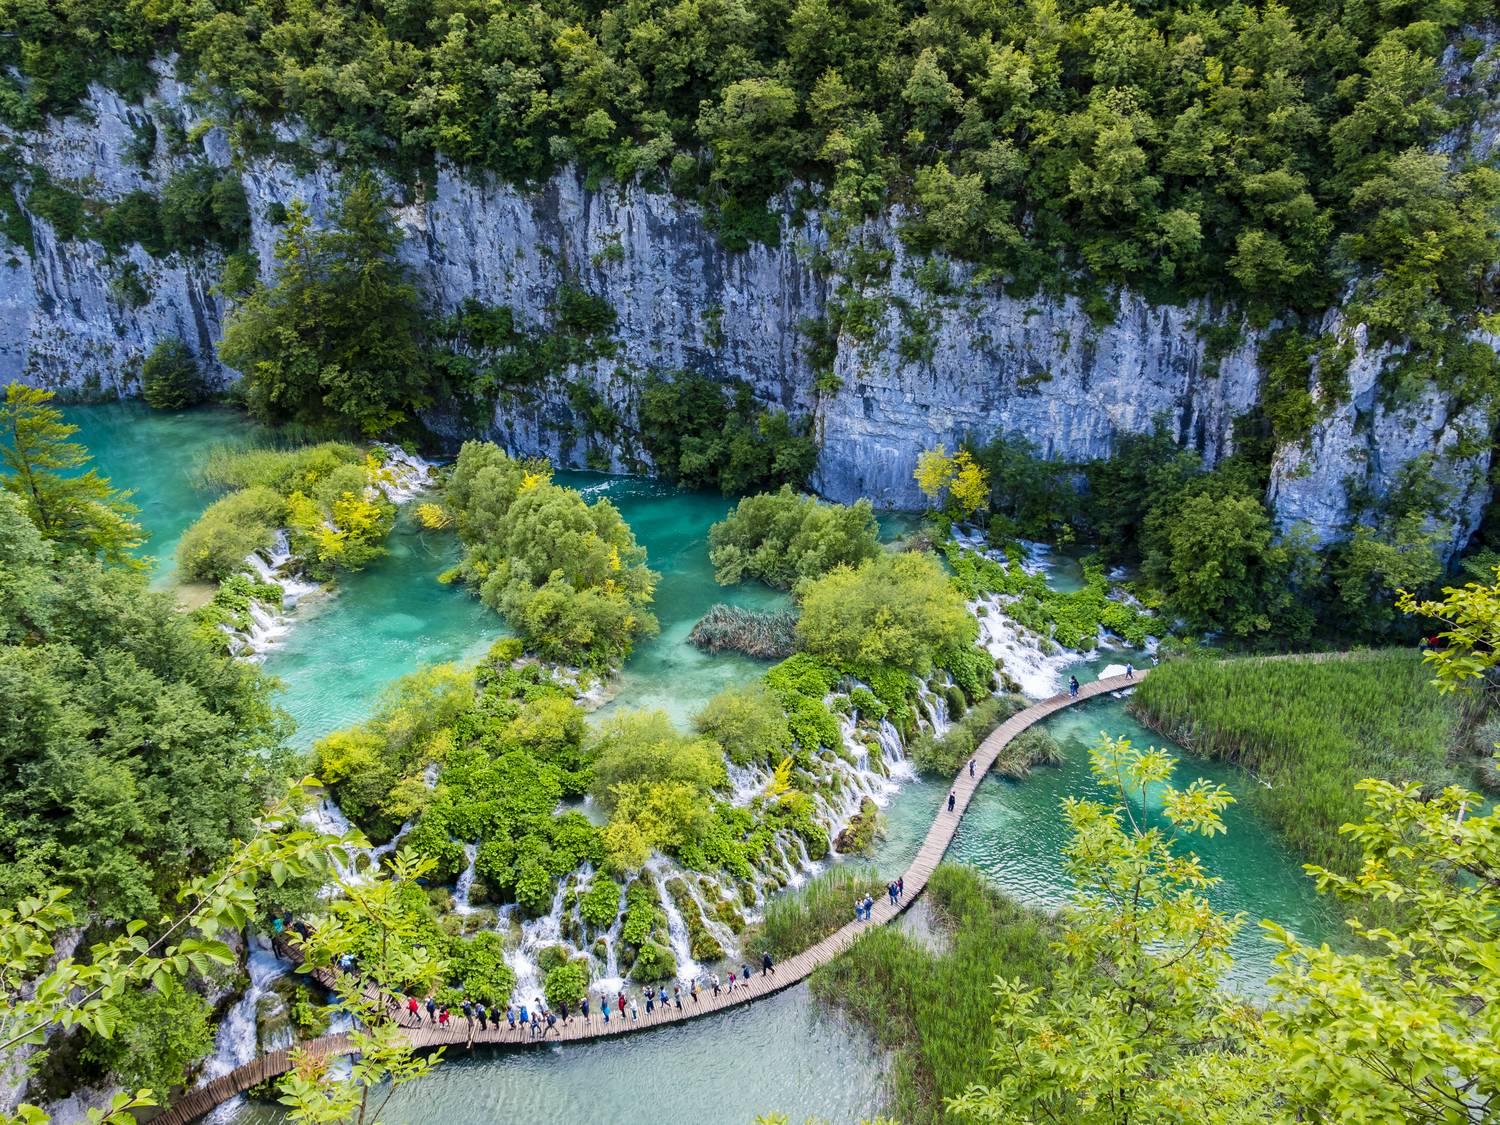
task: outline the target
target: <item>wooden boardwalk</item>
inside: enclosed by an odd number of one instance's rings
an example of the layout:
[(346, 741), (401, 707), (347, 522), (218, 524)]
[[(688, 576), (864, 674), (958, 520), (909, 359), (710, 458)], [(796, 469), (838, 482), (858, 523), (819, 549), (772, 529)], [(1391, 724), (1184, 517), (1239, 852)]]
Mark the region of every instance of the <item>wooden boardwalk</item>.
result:
[[(1082, 686), (1076, 699), (1061, 693), (1016, 713), (997, 728), (976, 748), (974, 778), (963, 768), (951, 786), (956, 802), (951, 814), (943, 803), (914, 859), (904, 873), (904, 896), (894, 907), (884, 895), (875, 904), (870, 922), (851, 922), (805, 951), (779, 964), (769, 973), (756, 972), (747, 985), (715, 995), (702, 991), (695, 1002), (684, 990), (680, 1008), (659, 1006), (648, 1016), (643, 1006), (634, 1022), (614, 1009), (607, 1024), (596, 1009), (588, 1022), (576, 1015), (541, 1038), (503, 1026), (481, 1031), (476, 1022), (471, 1028), (458, 1012), (444, 1030), (424, 1020), (406, 1031), (416, 1047), (423, 1049), (485, 1045), (524, 1046), (599, 1039), (681, 1022), (758, 999), (805, 980), (818, 967), (833, 959), (869, 928), (893, 920), (919, 895), (944, 855), (975, 792), (1001, 750), (1022, 731), (1067, 706), (1133, 686), (1149, 673), (1143, 669), (1132, 680), (1122, 675)], [(186, 1125), (238, 1094), (292, 1068), (296, 1051), (319, 1056), (346, 1054), (352, 1049), (346, 1036), (336, 1034), (270, 1053), (188, 1092), (153, 1120), (153, 1125)], [(327, 985), (332, 971), (324, 969), (312, 974)], [(397, 1013), (403, 1022), (409, 1019), (404, 1010)], [(517, 1005), (530, 998), (517, 997)]]

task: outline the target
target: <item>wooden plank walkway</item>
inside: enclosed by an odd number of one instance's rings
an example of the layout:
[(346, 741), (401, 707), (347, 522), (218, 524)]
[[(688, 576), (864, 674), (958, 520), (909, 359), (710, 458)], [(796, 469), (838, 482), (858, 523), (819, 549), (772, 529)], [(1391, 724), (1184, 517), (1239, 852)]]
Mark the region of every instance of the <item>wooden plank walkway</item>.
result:
[[(964, 767), (953, 783), (955, 809), (949, 814), (944, 801), (911, 865), (903, 872), (905, 894), (894, 907), (886, 897), (875, 903), (871, 922), (850, 922), (825, 939), (731, 992), (700, 992), (696, 1002), (684, 992), (680, 1007), (659, 1007), (648, 1016), (643, 1007), (634, 1021), (615, 1012), (606, 1024), (596, 1009), (588, 1022), (576, 1015), (541, 1038), (508, 1027), (470, 1028), (460, 1014), (443, 1029), (425, 1021), (405, 1029), (416, 1048), (472, 1047), (475, 1043), (520, 1046), (600, 1039), (685, 1021), (758, 999), (805, 980), (812, 972), (850, 946), (868, 928), (894, 920), (921, 893), (945, 853), (972, 798), (1000, 751), (1021, 732), (1065, 707), (1133, 686), (1149, 673), (1142, 668), (1132, 680), (1123, 675), (1083, 685), (1075, 699), (1063, 693), (1030, 706), (1007, 719), (980, 744), (975, 753), (976, 769), (972, 779)], [(346, 1036), (336, 1034), (270, 1053), (188, 1092), (153, 1120), (153, 1125), (186, 1125), (238, 1094), (293, 1068), (298, 1050), (312, 1056), (341, 1055), (353, 1050)], [(311, 974), (326, 985), (332, 982), (332, 970), (320, 969)], [(409, 1018), (403, 1009), (389, 1008), (403, 1024)], [(284, 956), (291, 950), (279, 945)]]

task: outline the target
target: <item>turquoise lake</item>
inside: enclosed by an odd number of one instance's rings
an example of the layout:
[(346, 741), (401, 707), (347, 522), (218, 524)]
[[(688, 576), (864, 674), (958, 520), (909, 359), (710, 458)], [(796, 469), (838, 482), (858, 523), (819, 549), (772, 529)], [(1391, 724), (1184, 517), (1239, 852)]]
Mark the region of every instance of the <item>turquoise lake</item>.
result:
[[(764, 1111), (852, 1122), (879, 1110), (883, 1060), (865, 1035), (822, 1013), (802, 985), (766, 1002), (674, 1028), (611, 1042), (455, 1058), (393, 1102), (388, 1120), (463, 1125), (511, 1118), (652, 1125), (748, 1122)], [(473, 660), (506, 631), (501, 620), (461, 588), (441, 586), (435, 577), (455, 563), (457, 548), (451, 535), (423, 530), (403, 512), (386, 557), (298, 609), (298, 622), (264, 666), (282, 682), (280, 701), (296, 721), (299, 746), (364, 717), (389, 682), (430, 662)], [(654, 607), (662, 629), (627, 660), (606, 707), (659, 707), (681, 723), (721, 687), (757, 674), (764, 666), (743, 656), (706, 656), (685, 642), (693, 623), (717, 600), (764, 608), (785, 603), (785, 596), (761, 587), (720, 588), (714, 583), (705, 545), (708, 527), (731, 507), (731, 500), (636, 479), (563, 472), (558, 480), (616, 503), (662, 576)], [(965, 818), (949, 856), (977, 866), (1007, 892), (1036, 905), (1061, 906), (1070, 890), (1058, 856), (1065, 839), (1058, 803), (1069, 795), (1096, 795), (1086, 751), (1101, 731), (1161, 744), (1127, 715), (1122, 701), (1107, 698), (1061, 713), (1047, 723), (1067, 752), (1062, 768), (1036, 770), (1025, 782), (987, 780)], [(194, 485), (194, 464), (215, 443), (249, 444), (260, 436), (239, 414), (216, 409), (167, 416), (123, 404), (68, 409), (101, 472), (135, 491), (159, 584), (170, 584), (175, 541), (213, 496)], [(1270, 915), (1308, 938), (1332, 931), (1299, 865), (1246, 803), (1228, 810), (1228, 835), (1192, 844), (1222, 882), (1211, 894), (1216, 906), (1249, 916), (1237, 942), (1233, 985), (1253, 995), (1261, 989), (1272, 955), (1254, 922)], [(899, 871), (915, 851), (947, 787), (941, 782), (912, 781), (886, 810), (887, 834), (874, 859), (884, 871)], [(1233, 767), (1183, 757), (1179, 777), (1206, 776), (1243, 795), (1254, 782)], [(242, 1124), (280, 1119), (272, 1107), (247, 1106), (232, 1113)], [(1078, 670), (1082, 680), (1122, 654), (1107, 654)], [(1058, 563), (1059, 584), (1074, 579), (1067, 563)], [(909, 522), (893, 519), (886, 530), (897, 534)]]

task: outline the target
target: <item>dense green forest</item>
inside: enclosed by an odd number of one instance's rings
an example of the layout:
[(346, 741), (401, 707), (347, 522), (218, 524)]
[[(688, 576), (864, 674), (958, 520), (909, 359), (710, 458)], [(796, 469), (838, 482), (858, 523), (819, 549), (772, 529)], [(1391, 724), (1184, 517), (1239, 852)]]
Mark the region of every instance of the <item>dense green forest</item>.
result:
[[(1500, 175), (1430, 150), (1446, 131), (1464, 127), (1473, 107), (1446, 89), (1441, 59), (1447, 47), (1461, 63), (1479, 52), (1465, 25), (1493, 13), (1486, 0), (1426, 4), (1369, 2), (1091, 4), (1079, 0), (1028, 0), (1011, 4), (733, 0), (600, 6), (569, 0), (500, 7), (462, 0), (336, 1), (320, 6), (273, 0), (27, 1), (0, 10), (0, 117), (15, 128), (70, 110), (92, 80), (150, 96), (149, 61), (173, 55), (216, 119), (230, 126), (241, 154), (284, 149), (270, 125), (290, 115), (335, 144), (338, 162), (387, 168), (410, 183), (436, 156), (532, 183), (565, 161), (580, 161), (596, 177), (641, 178), (703, 200), (730, 245), (777, 236), (779, 221), (766, 207), (784, 188), (815, 185), (773, 207), (815, 205), (830, 216), (831, 231), (901, 201), (903, 238), (917, 250), (941, 248), (985, 264), (993, 277), (1026, 292), (1076, 275), (1164, 294), (1233, 296), (1264, 313), (1317, 310), (1338, 299), (1353, 277), (1355, 306), (1377, 340), (1411, 338), (1416, 356), (1446, 356), (1438, 372), (1456, 385), (1481, 372), (1488, 378), (1493, 358), (1461, 341), (1495, 301), (1489, 283)], [(210, 207), (182, 235), (213, 237), (220, 224)], [(859, 257), (878, 270), (885, 249)]]

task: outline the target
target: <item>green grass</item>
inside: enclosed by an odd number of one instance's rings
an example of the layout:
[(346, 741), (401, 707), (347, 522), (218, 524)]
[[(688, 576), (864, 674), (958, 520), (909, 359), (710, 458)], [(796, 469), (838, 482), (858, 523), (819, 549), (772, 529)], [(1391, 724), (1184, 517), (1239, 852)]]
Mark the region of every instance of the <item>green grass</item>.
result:
[(991, 695), (965, 711), (940, 738), (934, 738), (929, 731), (923, 731), (912, 744), (911, 754), (914, 764), (924, 773), (948, 778), (957, 772), (974, 752), (980, 742), (1012, 715), (1025, 708), (1027, 700), (1017, 694)]
[(943, 1101), (983, 1078), (990, 1055), (991, 1017), (995, 1006), (989, 985), (999, 976), (1019, 977), (1031, 987), (1046, 985), (1051, 961), (1050, 943), (1060, 935), (1055, 921), (1047, 914), (1018, 905), (987, 884), (979, 871), (945, 862), (933, 874), (927, 886), (928, 900), (948, 938), (948, 949), (938, 952), (892, 927), (873, 928), (838, 958), (817, 970), (810, 981), (814, 996), (863, 1025), (892, 1056), (890, 1115), (905, 1123), (941, 1122)]
[(768, 902), (763, 921), (746, 935), (745, 948), (756, 958), (768, 950), (777, 961), (797, 955), (854, 919), (854, 902), (868, 894), (878, 901), (886, 894), (886, 882), (870, 868), (839, 865), (821, 873), (796, 891), (774, 897)]
[(1135, 692), (1130, 708), (1143, 720), (1196, 753), (1240, 763), (1264, 784), (1250, 787), (1250, 799), (1264, 810), (1292, 848), (1310, 861), (1345, 872), (1354, 872), (1360, 853), (1348, 836), (1339, 834), (1341, 824), (1363, 820), (1362, 802), (1353, 785), (1367, 776), (1439, 787), (1463, 780), (1451, 763), (1462, 723), (1460, 703), (1430, 686), (1431, 674), (1415, 651), (1388, 649), (1322, 657), (1201, 659), (1166, 662), (1152, 673)]

